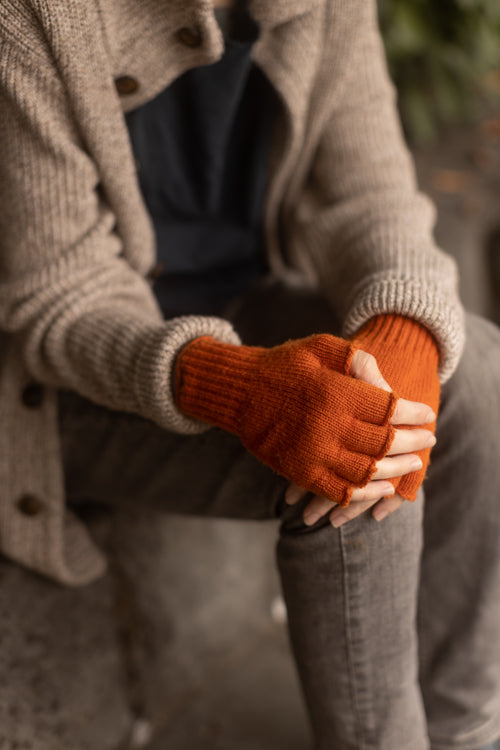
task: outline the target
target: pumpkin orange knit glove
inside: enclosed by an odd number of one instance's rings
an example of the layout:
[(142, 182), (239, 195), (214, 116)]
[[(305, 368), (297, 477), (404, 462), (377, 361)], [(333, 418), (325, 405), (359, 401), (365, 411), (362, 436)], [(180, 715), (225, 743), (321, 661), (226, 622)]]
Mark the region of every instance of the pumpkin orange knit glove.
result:
[[(393, 314), (375, 316), (368, 321), (353, 338), (353, 342), (356, 347), (374, 355), (381, 372), (391, 387), (403, 398), (428, 404), (437, 415), (439, 406), (440, 386), (438, 375), (439, 354), (437, 344), (431, 333), (419, 323), (409, 318)], [(424, 479), (430, 459), (430, 448), (417, 452), (423, 463), (423, 469), (391, 480), (397, 493), (407, 500), (415, 500), (418, 490)], [(426, 429), (435, 432), (435, 423), (423, 425)]]
[(261, 461), (300, 486), (345, 506), (349, 503), (353, 489), (367, 483), (374, 472), (376, 461), (386, 455), (394, 436), (394, 429), (390, 423), (397, 399), (395, 395), (346, 375), (356, 348), (343, 339), (324, 334), (288, 342), (270, 349), (226, 344), (207, 337), (196, 338), (181, 351), (176, 362), (176, 402), (181, 412), (220, 427), (239, 436), (244, 446)]

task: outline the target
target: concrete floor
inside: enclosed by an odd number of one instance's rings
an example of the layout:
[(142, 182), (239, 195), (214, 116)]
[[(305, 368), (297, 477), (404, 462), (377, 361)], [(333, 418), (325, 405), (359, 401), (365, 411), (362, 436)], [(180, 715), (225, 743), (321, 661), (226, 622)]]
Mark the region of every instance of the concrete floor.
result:
[[(0, 750), (293, 750), (307, 750), (312, 746), (308, 725), (288, 646), (274, 563), (275, 523), (250, 523), (120, 515), (113, 518), (103, 512), (87, 517), (94, 534), (109, 552), (112, 564), (108, 576), (83, 590), (64, 589), (24, 572), (4, 560), (0, 565), (0, 673)], [(490, 315), (495, 307), (486, 260), (485, 238), (495, 224), (500, 224), (500, 127), (493, 116), (476, 127), (453, 131), (438, 147), (415, 154), (422, 187), (434, 197), (439, 209), (438, 237), (443, 247), (456, 257), (462, 270), (462, 292), (467, 308)]]

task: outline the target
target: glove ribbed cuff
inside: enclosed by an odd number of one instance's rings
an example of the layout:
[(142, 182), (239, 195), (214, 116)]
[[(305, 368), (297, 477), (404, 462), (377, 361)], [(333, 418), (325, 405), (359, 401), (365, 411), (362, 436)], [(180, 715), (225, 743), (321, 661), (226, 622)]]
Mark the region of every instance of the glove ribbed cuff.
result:
[(180, 352), (176, 364), (176, 402), (178, 407), (184, 414), (200, 419), (233, 433), (239, 433), (243, 400), (242, 392), (251, 372), (253, 373), (264, 350), (258, 347), (239, 346), (217, 341), (210, 337), (199, 337), (189, 344)]

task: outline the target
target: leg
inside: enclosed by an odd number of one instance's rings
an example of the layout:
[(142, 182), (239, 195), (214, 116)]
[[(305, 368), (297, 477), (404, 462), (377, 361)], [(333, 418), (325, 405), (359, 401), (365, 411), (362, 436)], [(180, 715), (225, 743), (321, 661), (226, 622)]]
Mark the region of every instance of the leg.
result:
[(458, 748), (465, 750), (479, 747), (500, 736), (500, 459), (499, 453), (500, 375), (500, 329), (477, 316), (468, 316), (467, 347), (458, 370), (443, 390), (436, 446), (426, 482), (425, 543), (422, 565), (419, 617), (421, 680), (432, 745), (435, 749)]
[[(467, 348), (457, 373), (444, 390), (438, 425), (438, 439), (426, 485), (425, 534), (420, 588), (418, 584), (421, 508), (408, 504), (378, 526), (366, 515), (336, 532), (320, 523), (312, 533), (303, 528), (298, 517), (284, 522), (277, 555), (289, 609), (292, 642), (315, 729), (318, 748), (428, 748), (427, 727), (435, 750), (478, 748), (500, 736), (500, 652), (498, 645), (500, 624), (500, 504), (500, 473), (497, 416), (500, 412), (500, 330), (483, 320), (469, 315)], [(416, 674), (417, 641), (414, 630), (418, 587), (420, 674), (425, 710), (425, 719)]]
[(310, 530), (303, 525), (295, 508), (285, 516), (278, 548), (278, 562), (288, 609), (291, 640), (314, 730), (318, 750), (423, 750), (428, 747), (426, 724), (418, 682), (417, 665), (416, 609), (421, 538), (422, 497), (413, 504), (408, 503), (380, 525), (367, 513), (338, 530), (321, 520)]

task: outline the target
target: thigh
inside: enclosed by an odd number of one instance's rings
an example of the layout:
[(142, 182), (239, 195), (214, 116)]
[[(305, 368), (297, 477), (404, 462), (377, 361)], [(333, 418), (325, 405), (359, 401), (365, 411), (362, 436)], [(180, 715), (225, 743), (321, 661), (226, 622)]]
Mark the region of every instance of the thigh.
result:
[[(442, 388), (441, 402), (436, 432), (437, 442), (431, 456), (431, 462), (424, 487), (428, 498), (435, 495), (441, 499), (427, 503), (426, 518), (429, 523), (427, 534), (429, 542), (445, 524), (448, 528), (464, 515), (468, 516), (468, 524), (473, 523), (475, 517), (482, 526), (485, 518), (500, 519), (500, 505), (497, 500), (497, 491), (500, 487), (500, 464), (498, 457), (500, 436), (500, 329), (490, 321), (468, 313), (466, 321), (466, 346), (457, 370), (448, 383)], [(438, 519), (447, 523), (434, 524)]]
[[(201, 435), (187, 436), (169, 432), (138, 416), (109, 410), (70, 392), (61, 391), (59, 395), (60, 427), (67, 498), (70, 503), (85, 501), (108, 502), (114, 504), (145, 504), (172, 512), (220, 517), (257, 519), (274, 518), (280, 514), (287, 481), (262, 464), (246, 451), (235, 436), (214, 427)], [(270, 277), (257, 284), (226, 313), (245, 343), (270, 346), (288, 339), (323, 331), (335, 332), (337, 326), (333, 313), (319, 293), (305, 284), (302, 278), (294, 275), (291, 279), (279, 280)]]
[(109, 410), (69, 392), (61, 392), (60, 397), (60, 423), (66, 496), (69, 503), (96, 502), (137, 508), (146, 506), (171, 512), (219, 517), (262, 519), (274, 517), (284, 488), (284, 481), (247, 452), (235, 437), (218, 429), (212, 429), (200, 435), (188, 436), (168, 432), (149, 421), (134, 415)]
[(500, 330), (493, 324), (477, 316), (467, 315), (467, 344), (457, 371), (443, 389), (436, 444), (425, 484), (424, 550), (422, 562), (419, 613), (421, 678), (431, 737), (436, 746), (446, 745), (451, 738), (463, 738), (467, 747), (484, 745), (500, 733), (500, 653), (497, 645), (500, 635), (500, 430), (498, 416), (500, 412)]

